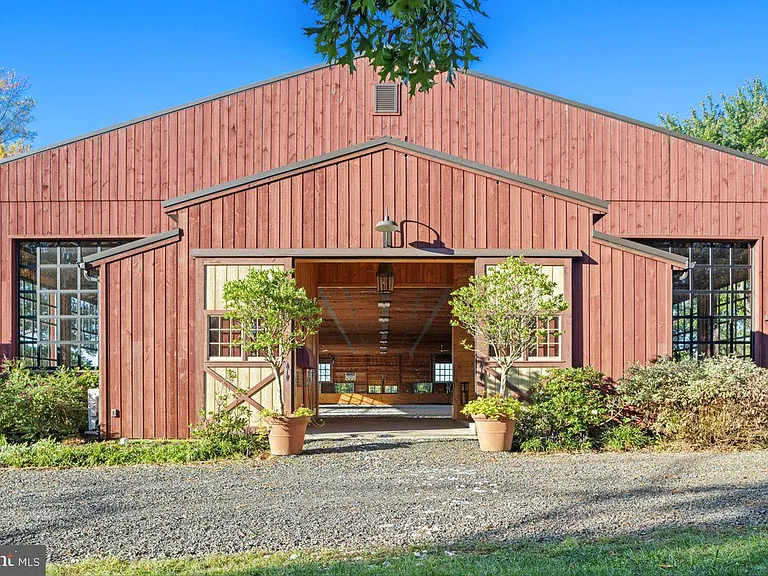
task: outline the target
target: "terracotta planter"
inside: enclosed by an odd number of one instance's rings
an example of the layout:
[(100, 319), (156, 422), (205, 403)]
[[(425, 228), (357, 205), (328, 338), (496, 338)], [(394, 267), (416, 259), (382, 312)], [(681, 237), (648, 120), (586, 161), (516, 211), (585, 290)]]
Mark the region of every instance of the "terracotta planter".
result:
[(515, 421), (505, 417), (501, 417), (497, 420), (489, 419), (483, 415), (471, 415), (476, 425), (477, 434), (481, 451), (491, 452), (510, 451), (511, 449), (515, 426)]
[(310, 417), (298, 417), (289, 416), (275, 419), (271, 418), (265, 419), (269, 429), (268, 435), (271, 455), (296, 455), (302, 452), (307, 427)]

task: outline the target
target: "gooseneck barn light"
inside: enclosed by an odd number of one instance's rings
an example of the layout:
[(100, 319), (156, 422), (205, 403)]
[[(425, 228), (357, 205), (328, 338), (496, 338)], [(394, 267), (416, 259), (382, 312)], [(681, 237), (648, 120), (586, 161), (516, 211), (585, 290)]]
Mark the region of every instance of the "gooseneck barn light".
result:
[(389, 218), (388, 212), (385, 212), (384, 219), (378, 222), (375, 227), (375, 230), (383, 234), (383, 247), (388, 248), (392, 247), (391, 236), (393, 232), (398, 230), (398, 224)]

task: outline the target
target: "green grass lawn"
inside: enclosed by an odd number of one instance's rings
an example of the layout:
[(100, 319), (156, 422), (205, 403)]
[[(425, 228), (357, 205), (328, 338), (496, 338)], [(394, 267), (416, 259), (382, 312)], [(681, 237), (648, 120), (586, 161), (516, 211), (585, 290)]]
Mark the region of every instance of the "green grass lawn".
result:
[(492, 575), (505, 574), (533, 576), (595, 576), (672, 574), (677, 575), (768, 575), (768, 530), (745, 530), (669, 533), (657, 536), (593, 541), (568, 540), (558, 543), (524, 543), (506, 546), (435, 548), (342, 554), (333, 552), (313, 553), (245, 554), (194, 559), (184, 559), (125, 562), (117, 560), (90, 560), (75, 564), (50, 566), (48, 573), (61, 576), (108, 575), (135, 576), (186, 575), (310, 575), (317, 574), (346, 576), (367, 575), (473, 575)]

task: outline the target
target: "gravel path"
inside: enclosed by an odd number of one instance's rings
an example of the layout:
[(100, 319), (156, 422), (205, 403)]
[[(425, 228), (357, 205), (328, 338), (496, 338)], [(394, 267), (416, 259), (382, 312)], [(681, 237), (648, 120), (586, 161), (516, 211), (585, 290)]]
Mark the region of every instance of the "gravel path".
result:
[(476, 539), (509, 540), (647, 533), (660, 528), (681, 527), (768, 526), (768, 452), (721, 453), (601, 454), (535, 456), (481, 454), (473, 440), (399, 442), (391, 440), (374, 443), (311, 441), (301, 457), (243, 463), (187, 466), (157, 466), (56, 471), (0, 470), (0, 544), (45, 544), (56, 562), (72, 557), (117, 555), (126, 558), (198, 555), (260, 549), (313, 548), (379, 548), (429, 541), (444, 543)]

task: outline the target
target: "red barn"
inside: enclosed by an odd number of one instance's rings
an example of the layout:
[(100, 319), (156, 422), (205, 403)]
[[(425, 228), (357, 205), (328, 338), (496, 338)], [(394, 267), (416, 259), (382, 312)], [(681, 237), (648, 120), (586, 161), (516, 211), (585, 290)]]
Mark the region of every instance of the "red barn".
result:
[[(324, 307), (321, 331), (289, 365), (285, 390), (290, 406), (382, 405), (414, 406), (450, 417), (491, 378), (492, 370), (460, 345), (463, 335), (449, 324), (449, 292), (500, 259), (516, 254), (543, 266), (571, 305), (551, 326), (551, 335), (516, 366), (512, 384), (522, 389), (546, 367), (593, 365), (615, 380), (630, 362), (649, 362), (661, 355), (736, 353), (768, 364), (764, 334), (764, 222), (768, 223), (768, 162), (602, 110), (473, 72), (410, 98), (399, 84), (381, 84), (368, 66), (352, 74), (340, 67), (317, 66), (117, 125), (0, 162), (0, 344), (5, 355), (24, 358), (35, 367), (92, 365), (100, 368), (100, 429), (106, 437), (184, 437), (200, 412), (236, 386), (248, 390), (231, 401), (256, 408), (273, 405), (276, 390), (266, 365), (230, 344), (238, 335), (224, 315), (221, 286), (256, 265), (293, 267), (297, 279)], [(386, 320), (382, 320), (377, 277), (380, 264), (391, 264), (395, 284)], [(387, 214), (399, 227), (387, 243), (375, 226)]]

